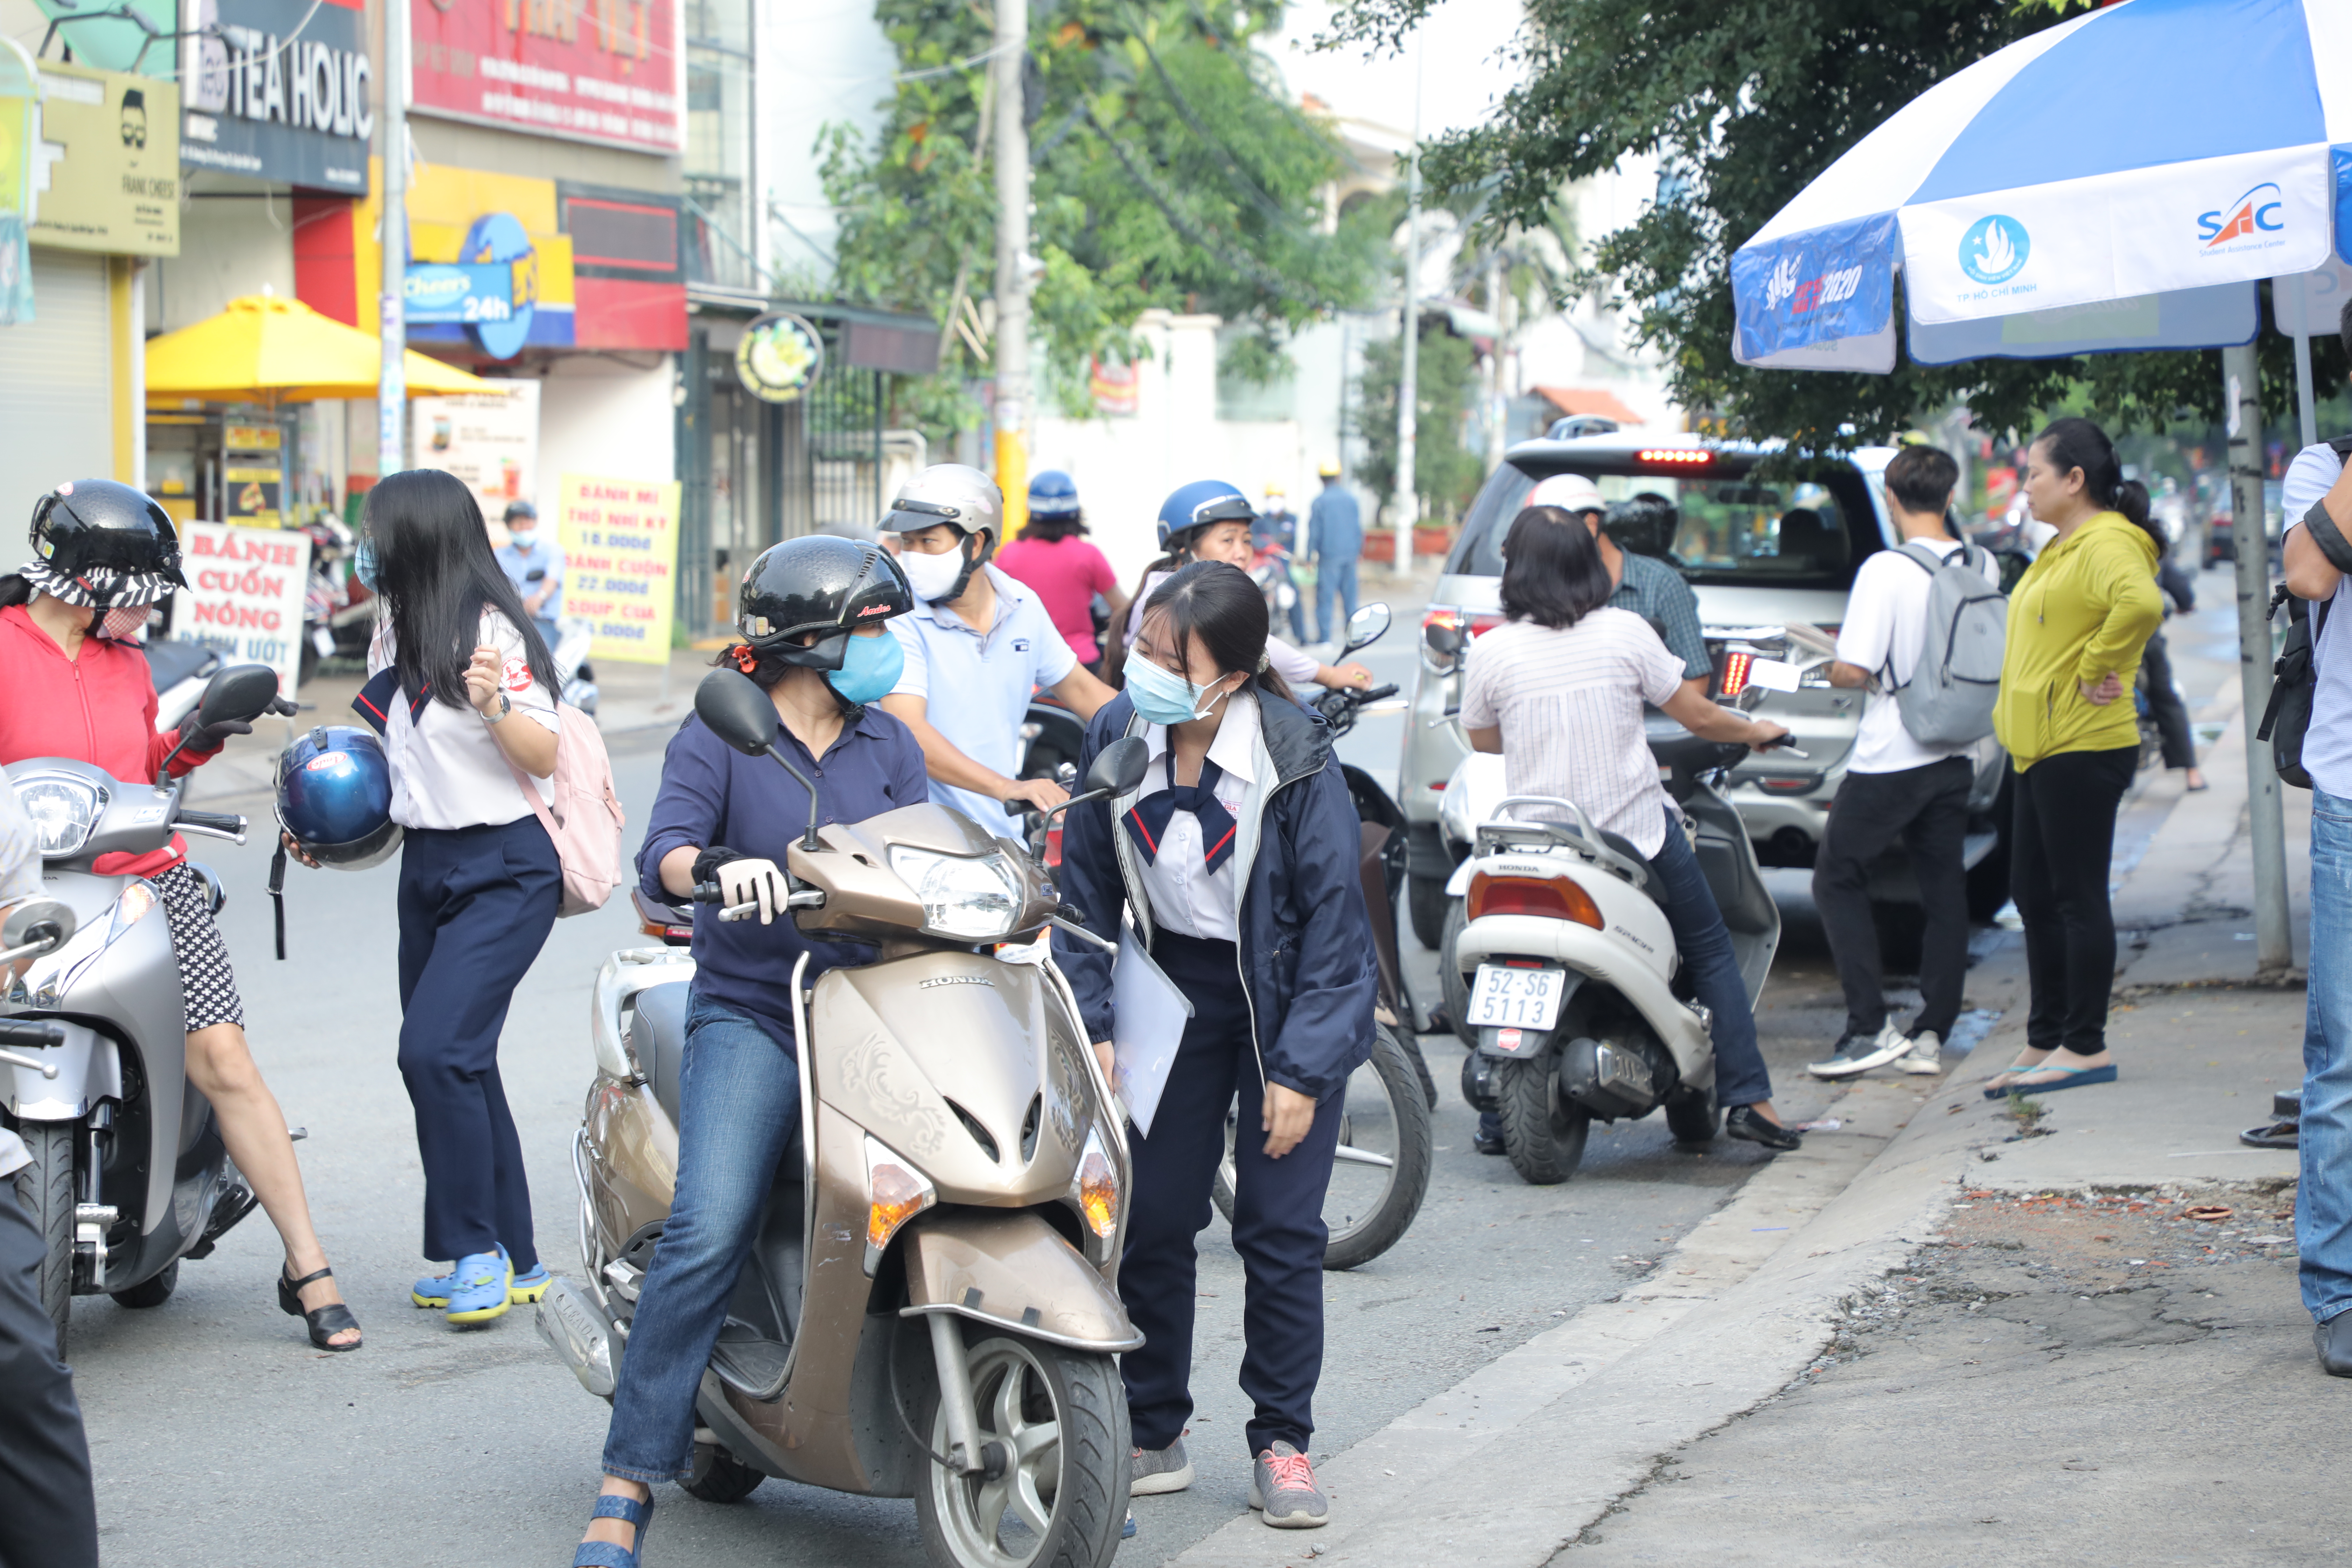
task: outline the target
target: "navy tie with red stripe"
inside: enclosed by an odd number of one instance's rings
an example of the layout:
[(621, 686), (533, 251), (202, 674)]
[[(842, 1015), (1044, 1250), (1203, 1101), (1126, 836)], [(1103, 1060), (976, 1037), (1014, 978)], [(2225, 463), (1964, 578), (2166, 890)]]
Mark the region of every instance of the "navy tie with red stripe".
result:
[(1232, 815), (1215, 796), (1213, 787), (1223, 774), (1215, 763), (1204, 757), (1198, 784), (1189, 787), (1175, 784), (1172, 747), (1168, 755), (1170, 788), (1140, 799), (1122, 818), (1147, 865), (1155, 860), (1172, 815), (1179, 810), (1191, 811), (1201, 828), (1206, 869), (1213, 874), (1233, 853), (1238, 826)]

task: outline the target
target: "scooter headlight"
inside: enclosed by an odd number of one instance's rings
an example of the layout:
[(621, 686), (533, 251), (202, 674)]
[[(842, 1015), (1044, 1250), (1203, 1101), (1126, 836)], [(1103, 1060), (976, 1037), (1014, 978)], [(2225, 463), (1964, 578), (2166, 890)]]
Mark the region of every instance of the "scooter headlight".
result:
[(100, 788), (80, 778), (40, 774), (16, 784), (17, 799), (37, 828), (42, 856), (51, 858), (68, 858), (79, 852), (89, 840), (106, 802)]
[(1089, 1131), (1078, 1164), (1074, 1191), (1081, 1215), (1087, 1227), (1097, 1239), (1109, 1242), (1117, 1231), (1120, 1187), (1116, 1169), (1104, 1146), (1098, 1128)]
[(914, 888), (924, 909), (925, 930), (930, 933), (977, 943), (1008, 936), (1023, 907), (1018, 875), (1001, 851), (980, 857), (949, 856), (904, 845), (894, 845), (889, 851), (890, 869)]
[(936, 1187), (919, 1169), (869, 1134), (864, 1141), (869, 1194), (869, 1215), (864, 1256), (865, 1273), (873, 1276), (890, 1240), (906, 1223), (938, 1202)]

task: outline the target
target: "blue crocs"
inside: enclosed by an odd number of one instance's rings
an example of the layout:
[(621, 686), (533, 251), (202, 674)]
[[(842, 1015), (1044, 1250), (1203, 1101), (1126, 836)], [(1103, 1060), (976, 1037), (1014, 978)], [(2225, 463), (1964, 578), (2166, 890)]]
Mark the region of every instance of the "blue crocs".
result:
[[(444, 1310), (447, 1307), (456, 1281), (455, 1271), (446, 1275), (418, 1278), (412, 1286), (412, 1302), (422, 1309)], [(542, 1261), (529, 1273), (515, 1275), (509, 1288), (509, 1304), (533, 1304), (542, 1299), (552, 1281), (552, 1273)], [(502, 1244), (499, 1249), (499, 1257), (510, 1265), (510, 1257)]]
[(509, 1289), (514, 1278), (511, 1263), (502, 1249), (492, 1253), (470, 1255), (458, 1260), (450, 1280), (451, 1286), (444, 1314), (449, 1323), (464, 1326), (486, 1322), (504, 1314), (509, 1307)]
[(509, 1300), (511, 1304), (532, 1304), (541, 1300), (552, 1282), (552, 1274), (542, 1260), (530, 1273), (515, 1275), (509, 1285)]
[(642, 1501), (617, 1495), (601, 1493), (593, 1510), (592, 1519), (618, 1519), (635, 1526), (633, 1546), (626, 1549), (607, 1542), (583, 1542), (576, 1549), (572, 1568), (637, 1568), (655, 1504), (650, 1498)]

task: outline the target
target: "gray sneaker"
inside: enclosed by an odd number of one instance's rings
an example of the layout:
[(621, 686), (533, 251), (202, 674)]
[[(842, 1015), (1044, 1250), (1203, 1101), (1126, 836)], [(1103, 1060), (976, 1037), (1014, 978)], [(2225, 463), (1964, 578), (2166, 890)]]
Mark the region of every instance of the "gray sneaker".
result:
[(1297, 1529), (1320, 1528), (1328, 1522), (1329, 1503), (1318, 1486), (1308, 1458), (1286, 1441), (1277, 1441), (1255, 1457), (1249, 1500), (1251, 1508), (1261, 1510), (1265, 1523), (1275, 1528)]
[(1923, 1031), (1911, 1039), (1909, 1050), (1895, 1061), (1898, 1070), (1906, 1074), (1933, 1076), (1940, 1073), (1940, 1037), (1935, 1031)]
[(1154, 1495), (1185, 1490), (1192, 1483), (1195, 1476), (1181, 1436), (1163, 1449), (1131, 1448), (1131, 1495)]
[(1819, 1078), (1832, 1079), (1854, 1077), (1896, 1059), (1912, 1048), (1913, 1043), (1890, 1020), (1874, 1036), (1850, 1034), (1842, 1038), (1832, 1055), (1825, 1060), (1808, 1064), (1807, 1071)]

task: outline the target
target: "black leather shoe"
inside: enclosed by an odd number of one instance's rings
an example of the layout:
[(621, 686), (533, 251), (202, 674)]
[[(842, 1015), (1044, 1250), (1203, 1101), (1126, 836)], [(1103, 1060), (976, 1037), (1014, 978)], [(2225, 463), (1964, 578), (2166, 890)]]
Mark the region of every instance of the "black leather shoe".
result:
[[(1749, 1105), (1732, 1108), (1726, 1118), (1724, 1132), (1730, 1137), (1754, 1142), (1775, 1152), (1788, 1152), (1801, 1148), (1801, 1135), (1790, 1129), (1767, 1120)], [(2347, 1336), (2347, 1348), (2352, 1348), (2352, 1336)]]
[(1501, 1156), (1506, 1152), (1504, 1142), (1499, 1136), (1489, 1137), (1483, 1133), (1474, 1133), (1474, 1149), (1481, 1155)]
[(2331, 1376), (2352, 1377), (2352, 1311), (2345, 1311), (2315, 1327), (2315, 1344), (2321, 1369)]

